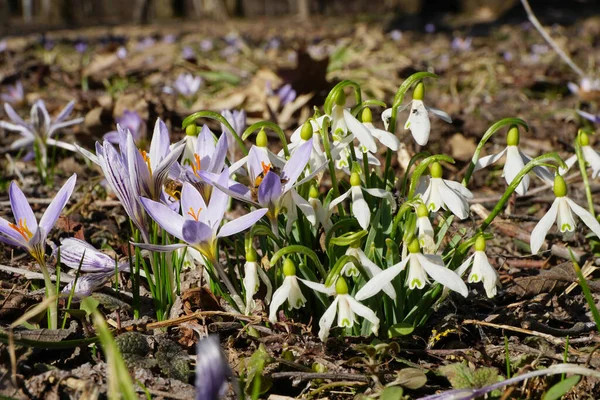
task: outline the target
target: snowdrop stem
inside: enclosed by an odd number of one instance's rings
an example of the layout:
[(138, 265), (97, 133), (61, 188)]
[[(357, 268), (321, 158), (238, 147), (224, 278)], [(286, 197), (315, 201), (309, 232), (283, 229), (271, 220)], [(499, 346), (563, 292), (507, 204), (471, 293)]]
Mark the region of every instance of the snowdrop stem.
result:
[(564, 162), (556, 152), (551, 152), (540, 156), (531, 160), (517, 175), (507, 189), (500, 200), (494, 208), (486, 220), (481, 224), (480, 230), (483, 231), (489, 226), (494, 219), (503, 209), (512, 194), (516, 189), (525, 175), (529, 173), (535, 167), (544, 165), (549, 161), (553, 161), (557, 163), (559, 167), (567, 169)]
[(357, 103), (351, 110), (352, 115), (356, 117), (357, 118), (361, 115), (363, 110), (371, 106), (375, 106), (380, 107), (385, 109), (387, 105), (383, 102), (375, 99), (368, 99), (370, 100), (366, 100), (361, 103)]
[(433, 155), (423, 160), (415, 170), (411, 177), (411, 182), (408, 197), (410, 199), (413, 197), (419, 182), (421, 175), (426, 171), (430, 164), (437, 162), (444, 161), (453, 164), (455, 162), (453, 158), (449, 156), (442, 154), (437, 155)]
[(586, 163), (585, 159), (583, 155), (582, 148), (580, 142), (580, 136), (585, 133), (580, 129), (578, 132), (577, 138), (575, 141), (575, 149), (578, 161), (578, 163), (585, 189), (586, 196), (588, 204), (588, 209), (591, 214), (595, 217), (594, 203), (593, 199), (586, 168)]
[(261, 122), (254, 123), (243, 132), (241, 138), (242, 140), (246, 140), (252, 133), (262, 128), (270, 129), (276, 133), (280, 139), (283, 146), (283, 150), (286, 158), (290, 157), (287, 140), (285, 134), (281, 128), (276, 124), (270, 121), (259, 121)]
[(331, 115), (333, 106), (335, 103), (335, 101), (338, 97), (339, 90), (343, 91), (347, 87), (352, 87), (354, 91), (356, 103), (357, 105), (362, 103), (362, 97), (360, 88), (359, 84), (353, 81), (347, 80), (338, 83), (329, 93), (325, 101), (324, 105), (324, 109), (327, 114)]
[(396, 109), (402, 104), (405, 95), (408, 90), (415, 84), (427, 77), (434, 78), (438, 79), (438, 75), (428, 72), (417, 72), (408, 77), (400, 86), (395, 95), (394, 99), (393, 108)]
[(182, 123), (182, 129), (185, 130), (187, 126), (193, 124), (199, 118), (208, 118), (216, 120), (223, 124), (231, 133), (238, 144), (244, 155), (248, 155), (248, 150), (240, 136), (227, 120), (226, 118), (219, 114), (215, 112), (209, 111), (200, 111), (186, 117)]
[[(324, 148), (328, 162), (328, 167), (332, 183), (332, 188), (335, 199), (340, 196), (337, 180), (335, 167), (333, 159), (331, 153), (331, 145), (328, 134), (329, 128), (329, 120), (326, 118), (324, 118), (320, 131)], [(338, 206), (338, 212), (340, 216), (345, 216), (345, 212), (343, 207), (341, 203)]]
[(462, 183), (466, 188), (473, 173), (481, 152), (484, 146), (487, 142), (497, 131), (506, 126), (520, 125), (527, 131), (530, 129), (524, 120), (517, 118), (505, 118), (495, 123), (485, 132), (477, 146), (471, 161), (463, 179)]

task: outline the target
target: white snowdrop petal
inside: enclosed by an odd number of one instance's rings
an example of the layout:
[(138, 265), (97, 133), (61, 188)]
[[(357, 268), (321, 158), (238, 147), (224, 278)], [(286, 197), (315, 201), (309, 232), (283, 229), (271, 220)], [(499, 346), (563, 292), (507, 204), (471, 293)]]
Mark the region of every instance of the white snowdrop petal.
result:
[(596, 234), (596, 236), (600, 237), (600, 224), (594, 216), (588, 211), (574, 202), (574, 201), (569, 198), (565, 196), (564, 198), (575, 214), (578, 215), (581, 220), (587, 225), (590, 230)]
[(330, 329), (336, 314), (337, 309), (337, 305), (340, 299), (337, 296), (330, 306), (325, 312), (319, 321), (319, 325), (320, 329), (318, 334), (320, 339), (324, 342), (329, 335)]
[(530, 246), (532, 254), (537, 254), (543, 243), (548, 232), (555, 221), (556, 220), (559, 206), (559, 198), (556, 198), (547, 213), (542, 218), (534, 228), (531, 234), (530, 239)]
[(462, 279), (453, 271), (444, 266), (441, 257), (432, 255), (425, 255), (418, 253), (416, 253), (421, 265), (428, 275), (437, 282), (450, 289), (459, 293), (465, 297), (468, 297), (468, 290)]

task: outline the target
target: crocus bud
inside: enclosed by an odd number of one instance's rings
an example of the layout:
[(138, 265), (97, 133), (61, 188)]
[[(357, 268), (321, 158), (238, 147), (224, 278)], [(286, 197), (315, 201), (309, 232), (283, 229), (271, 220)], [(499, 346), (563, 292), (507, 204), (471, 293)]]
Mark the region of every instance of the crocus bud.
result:
[(296, 267), (294, 262), (289, 258), (286, 258), (283, 264), (283, 274), (286, 276), (295, 276), (296, 274)]
[(413, 93), (413, 100), (420, 100), (422, 101), (424, 97), (424, 85), (422, 81), (419, 81), (416, 85), (414, 90)]
[(420, 203), (417, 209), (417, 217), (419, 218), (424, 217), (428, 217), (429, 215), (429, 211), (424, 203)]
[(556, 197), (562, 197), (566, 196), (567, 192), (567, 187), (563, 177), (560, 175), (556, 175), (554, 179), (554, 193)]
[(580, 130), (578, 139), (579, 141), (579, 145), (583, 147), (584, 146), (589, 146), (589, 138), (588, 134)]
[(508, 146), (518, 146), (520, 141), (520, 135), (518, 127), (516, 125), (512, 125), (514, 126), (511, 126), (508, 132), (506, 141)]
[(335, 104), (339, 106), (345, 106), (346, 100), (346, 96), (343, 90), (339, 90), (335, 99)]
[(486, 242), (485, 238), (481, 235), (477, 237), (475, 244), (475, 251), (485, 251), (486, 249)]
[(409, 245), (408, 246), (408, 250), (411, 254), (415, 253), (419, 253), (421, 249), (420, 250), (420, 246), (418, 238), (413, 238)]
[(441, 164), (437, 162), (433, 162), (430, 166), (429, 168), (430, 168), (431, 177), (434, 178), (442, 178), (443, 174), (443, 170)]
[(268, 143), (268, 140), (267, 135), (263, 127), (261, 129), (257, 135), (256, 138), (256, 146), (259, 147), (267, 147)]
[(303, 125), (301, 131), (301, 135), (300, 133), (301, 139), (302, 139), (306, 141), (311, 139), (313, 135), (313, 130), (312, 125), (310, 121), (306, 121)]
[(363, 123), (372, 123), (373, 119), (371, 110), (367, 107), (365, 107), (362, 111), (361, 115), (361, 119)]
[(335, 286), (336, 292), (339, 295), (343, 295), (348, 294), (348, 286), (344, 278), (343, 277), (339, 277), (336, 282)]
[(360, 186), (361, 182), (359, 174), (356, 172), (352, 172), (350, 180), (351, 185), (354, 186)]
[(185, 132), (187, 136), (197, 136), (198, 134), (198, 129), (197, 125), (193, 123), (187, 126)]
[(196, 375), (195, 381), (196, 391), (196, 400), (218, 400), (223, 393), (227, 379), (233, 374), (221, 349), (218, 336), (212, 335), (203, 339), (198, 343), (197, 350)]

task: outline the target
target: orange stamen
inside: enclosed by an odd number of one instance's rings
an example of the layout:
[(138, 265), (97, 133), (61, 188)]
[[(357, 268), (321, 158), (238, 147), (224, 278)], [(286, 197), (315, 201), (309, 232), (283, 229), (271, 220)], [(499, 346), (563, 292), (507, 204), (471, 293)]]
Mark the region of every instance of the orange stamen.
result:
[(147, 152), (143, 150), (139, 150), (143, 158), (143, 159), (147, 166), (150, 173), (151, 176), (152, 174), (151, 161), (149, 156)]
[(202, 211), (202, 207), (201, 209), (200, 207), (196, 213), (192, 207), (190, 207), (188, 212), (187, 214), (191, 216), (195, 221), (197, 221), (199, 220), (200, 212)]
[(10, 223), (9, 224), (10, 227), (18, 232), (24, 239), (28, 241), (33, 235), (33, 234), (29, 229), (25, 220), (23, 219), (19, 219), (18, 226), (16, 224)]
[(199, 177), (198, 171), (200, 171), (201, 167), (201, 162), (200, 158), (198, 154), (194, 154), (194, 157), (195, 163), (191, 163), (191, 166), (194, 174), (198, 177)]
[(263, 170), (263, 174), (266, 175), (271, 169), (272, 165), (271, 163), (267, 164), (265, 164), (262, 160), (261, 162), (261, 166)]

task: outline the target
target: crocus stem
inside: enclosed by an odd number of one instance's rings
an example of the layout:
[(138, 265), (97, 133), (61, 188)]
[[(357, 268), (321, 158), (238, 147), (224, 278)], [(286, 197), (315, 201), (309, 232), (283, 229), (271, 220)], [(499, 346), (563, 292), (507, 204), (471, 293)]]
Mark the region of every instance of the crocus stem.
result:
[(209, 261), (213, 267), (217, 272), (219, 276), (225, 285), (231, 296), (235, 304), (231, 305), (236, 307), (238, 311), (244, 310), (245, 308), (244, 304), (237, 290), (221, 266), (218, 260), (214, 257), (209, 260)]
[[(52, 281), (48, 270), (44, 262), (38, 262), (44, 278), (45, 285), (45, 289), (46, 297), (50, 297), (56, 295), (56, 289)], [(49, 316), (48, 325), (49, 329), (57, 329), (58, 325), (58, 317), (57, 306), (56, 302), (52, 302), (49, 306)]]

